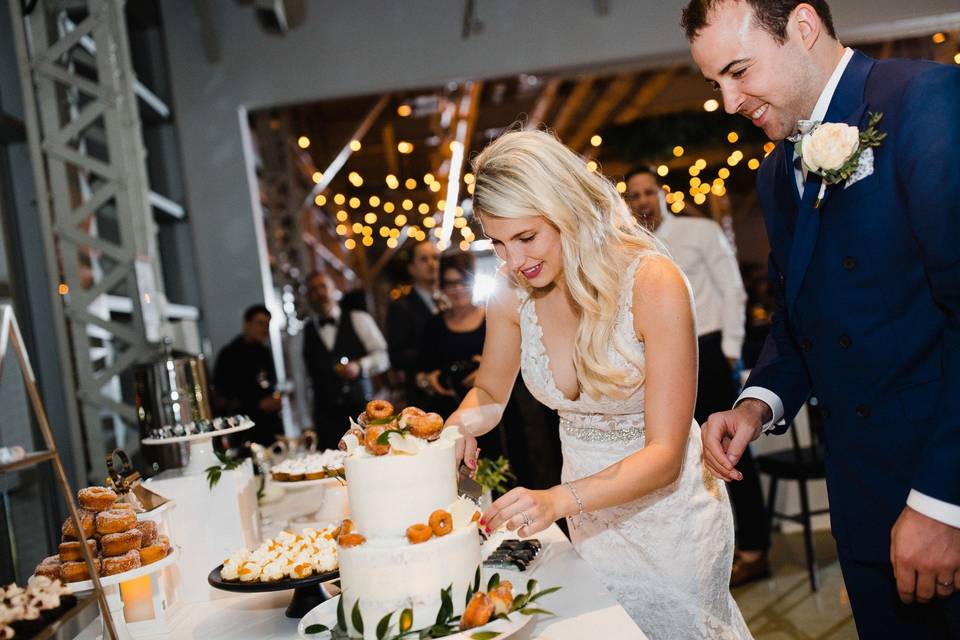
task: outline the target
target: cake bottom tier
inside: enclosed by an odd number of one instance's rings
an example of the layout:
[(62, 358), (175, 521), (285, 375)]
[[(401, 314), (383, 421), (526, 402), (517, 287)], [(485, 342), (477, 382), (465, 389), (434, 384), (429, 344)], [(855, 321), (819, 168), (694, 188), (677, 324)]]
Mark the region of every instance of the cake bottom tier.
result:
[(452, 586), (451, 596), (455, 615), (461, 614), (465, 608), (467, 591), (474, 583), (481, 568), (480, 539), (475, 522), (446, 536), (415, 545), (405, 542), (379, 543), (371, 540), (360, 546), (339, 550), (338, 558), (344, 611), (351, 633), (360, 633), (351, 623), (351, 615), (358, 600), (363, 624), (363, 639), (375, 640), (377, 624), (386, 614), (395, 612), (391, 620), (391, 628), (396, 632), (402, 610), (409, 608), (413, 611), (413, 628), (418, 629), (434, 623), (441, 606), (441, 591)]

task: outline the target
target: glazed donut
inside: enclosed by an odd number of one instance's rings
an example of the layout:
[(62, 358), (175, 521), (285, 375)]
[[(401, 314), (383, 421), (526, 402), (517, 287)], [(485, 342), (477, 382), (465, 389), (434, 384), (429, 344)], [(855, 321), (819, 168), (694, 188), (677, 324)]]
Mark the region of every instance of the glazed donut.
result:
[(390, 445), (386, 444), (382, 445), (377, 443), (377, 440), (383, 432), (387, 430), (386, 425), (374, 425), (367, 427), (365, 434), (365, 446), (368, 452), (376, 456), (386, 455), (390, 450)]
[[(79, 541), (71, 541), (69, 542), (64, 542), (59, 545), (59, 558), (61, 563), (76, 561), (83, 561), (83, 556)], [(92, 539), (87, 539), (87, 545), (90, 551), (91, 557), (96, 557), (97, 553), (97, 541)]]
[(56, 580), (60, 578), (61, 572), (61, 566), (59, 563), (55, 564), (42, 563), (37, 566), (33, 575), (46, 577), (52, 580)]
[(139, 530), (142, 534), (141, 547), (145, 547), (153, 545), (157, 543), (158, 533), (157, 523), (153, 521), (141, 521), (136, 524), (135, 528)]
[(81, 489), (78, 493), (78, 500), (81, 506), (90, 511), (97, 512), (105, 510), (111, 507), (116, 501), (118, 497), (115, 492), (105, 487), (99, 486), (94, 486)]
[(132, 550), (136, 550), (141, 546), (142, 534), (139, 530), (134, 528), (130, 530), (116, 533), (105, 534), (101, 539), (101, 549), (103, 557), (113, 557), (125, 554)]
[(138, 550), (131, 550), (121, 555), (113, 557), (105, 557), (102, 561), (102, 575), (107, 576), (118, 574), (133, 570), (141, 567), (140, 555)]
[[(65, 582), (74, 582), (91, 579), (87, 567), (85, 562), (68, 562), (60, 565), (60, 577)], [(101, 570), (101, 559), (93, 559), (94, 569), (99, 573)]]
[(352, 520), (348, 518), (343, 520), (340, 526), (334, 530), (331, 534), (332, 538), (337, 539), (342, 535), (345, 535), (353, 532), (353, 525)]
[(166, 557), (169, 551), (169, 545), (157, 544), (145, 546), (138, 550), (140, 562), (141, 566), (150, 564)]
[(407, 538), (411, 544), (419, 544), (425, 542), (435, 535), (430, 525), (420, 523), (409, 526), (406, 530), (406, 534)]
[(366, 404), (365, 412), (370, 419), (375, 420), (380, 420), (388, 418), (394, 414), (394, 408), (392, 404), (385, 400), (371, 400)]
[(438, 537), (444, 536), (450, 533), (453, 527), (452, 517), (450, 513), (442, 509), (438, 509), (431, 514), (428, 521), (433, 534)]
[(481, 626), (487, 623), (493, 614), (494, 610), (494, 606), (489, 596), (481, 592), (474, 594), (465, 609), (460, 621), (460, 629), (465, 630)]
[(77, 533), (72, 517), (68, 517), (64, 522), (61, 529), (62, 534), (66, 540), (79, 540), (81, 537), (85, 539), (92, 536), (95, 529), (93, 513), (84, 509), (78, 509), (81, 525), (83, 532), (82, 536)]
[(406, 418), (406, 424), (411, 434), (417, 437), (428, 440), (434, 440), (438, 438), (443, 428), (444, 421), (440, 415), (435, 413), (428, 413), (421, 416), (417, 415), (411, 415)]
[(365, 543), (365, 537), (357, 533), (348, 533), (346, 534), (342, 534), (338, 539), (338, 545), (343, 548), (351, 548)]
[(510, 612), (513, 603), (512, 582), (504, 580), (496, 587), (488, 592), (488, 596), (492, 602), (495, 615), (506, 614)]
[(96, 531), (101, 534), (111, 534), (128, 531), (136, 526), (137, 522), (136, 516), (132, 511), (120, 510), (107, 510), (96, 513)]
[(403, 409), (400, 414), (400, 418), (406, 418), (412, 416), (422, 416), (426, 415), (426, 412), (419, 408), (414, 406), (410, 406)]

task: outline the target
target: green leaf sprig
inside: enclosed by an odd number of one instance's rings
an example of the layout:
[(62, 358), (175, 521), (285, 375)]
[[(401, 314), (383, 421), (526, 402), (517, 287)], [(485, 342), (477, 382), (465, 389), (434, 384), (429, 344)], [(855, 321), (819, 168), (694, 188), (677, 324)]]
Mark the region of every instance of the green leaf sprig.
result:
[(501, 455), (495, 460), (482, 458), (478, 461), (477, 468), (474, 479), (485, 489), (500, 494), (506, 493), (508, 483), (516, 478), (511, 469), (509, 461), (506, 457)]
[(223, 471), (231, 471), (237, 469), (242, 464), (243, 460), (237, 459), (228, 459), (222, 452), (214, 451), (215, 455), (221, 464), (211, 466), (205, 469), (209, 490), (213, 490), (220, 480)]

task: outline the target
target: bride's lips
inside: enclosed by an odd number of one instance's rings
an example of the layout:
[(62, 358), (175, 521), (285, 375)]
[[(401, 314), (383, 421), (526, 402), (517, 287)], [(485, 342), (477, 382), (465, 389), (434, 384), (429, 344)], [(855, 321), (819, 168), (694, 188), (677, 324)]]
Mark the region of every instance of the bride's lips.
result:
[(523, 276), (529, 280), (536, 278), (542, 270), (543, 266), (543, 261), (533, 267), (526, 269), (521, 269), (520, 272)]

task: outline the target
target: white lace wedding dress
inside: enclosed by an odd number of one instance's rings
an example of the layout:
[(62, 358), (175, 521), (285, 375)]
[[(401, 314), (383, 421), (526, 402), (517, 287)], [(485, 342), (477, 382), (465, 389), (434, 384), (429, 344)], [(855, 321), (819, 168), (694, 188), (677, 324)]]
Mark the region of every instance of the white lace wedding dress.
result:
[[(681, 473), (676, 482), (653, 493), (623, 505), (584, 514), (578, 527), (575, 518), (568, 519), (572, 543), (650, 640), (738, 640), (752, 637), (728, 588), (734, 545), (733, 520), (726, 490), (702, 465), (699, 426), (693, 423)], [(521, 370), (526, 386), (539, 401), (559, 412), (563, 461), (562, 480), (571, 481), (596, 473), (644, 447), (644, 388), (627, 399), (591, 399), (585, 395), (569, 401), (555, 385), (533, 301), (520, 289), (520, 322), (522, 338)], [(633, 325), (632, 298), (633, 275), (640, 257), (628, 272), (616, 330), (642, 355), (645, 347), (636, 337)], [(627, 371), (634, 368), (618, 355), (614, 356)]]

